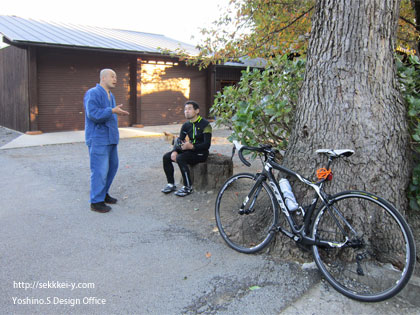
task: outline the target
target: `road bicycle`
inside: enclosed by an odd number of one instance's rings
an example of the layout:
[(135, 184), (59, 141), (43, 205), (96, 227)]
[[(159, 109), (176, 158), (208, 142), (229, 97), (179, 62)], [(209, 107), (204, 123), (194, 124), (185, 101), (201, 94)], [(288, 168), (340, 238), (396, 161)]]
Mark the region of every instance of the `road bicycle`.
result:
[[(270, 146), (253, 147), (243, 146), (238, 152), (240, 160), (247, 166), (252, 166), (244, 157), (242, 152), (246, 150), (260, 154), (263, 166), (262, 171), (255, 174), (241, 173), (230, 177), (222, 186), (217, 197), (215, 207), (215, 216), (218, 229), (223, 239), (231, 248), (242, 253), (255, 253), (262, 250), (270, 243), (277, 232), (281, 232), (301, 246), (309, 248), (312, 252), (316, 265), (327, 281), (338, 291), (348, 297), (359, 301), (374, 302), (382, 301), (395, 295), (403, 289), (408, 282), (413, 272), (415, 263), (415, 245), (413, 235), (405, 220), (395, 207), (385, 200), (371, 193), (362, 191), (345, 191), (332, 195), (327, 194), (323, 189), (326, 182), (332, 180), (331, 164), (335, 159), (350, 157), (355, 151), (347, 149), (342, 150), (322, 149), (315, 152), (328, 156), (327, 167), (319, 169), (317, 181), (313, 182), (276, 162), (277, 151)], [(315, 191), (314, 196), (307, 206), (298, 205), (296, 210), (288, 209), (284, 193), (274, 175), (273, 170), (302, 182), (306, 188), (311, 187)], [(279, 222), (279, 213), (280, 209), (286, 222), (283, 227)]]

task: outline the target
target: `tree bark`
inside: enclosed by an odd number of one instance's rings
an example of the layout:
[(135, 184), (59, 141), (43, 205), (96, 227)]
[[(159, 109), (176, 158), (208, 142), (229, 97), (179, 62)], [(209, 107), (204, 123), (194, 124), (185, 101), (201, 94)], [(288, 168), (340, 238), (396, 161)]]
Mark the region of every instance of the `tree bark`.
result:
[[(405, 106), (397, 88), (396, 71), (393, 55), (400, 1), (396, 0), (318, 0), (316, 6), (307, 56), (307, 63), (305, 77), (296, 111), (295, 124), (284, 160), (284, 164), (308, 178), (315, 179), (315, 169), (325, 166), (326, 157), (316, 155), (315, 151), (322, 148), (337, 149), (354, 149), (356, 154), (345, 160), (336, 160), (332, 166), (334, 177), (332, 183), (326, 186), (326, 190), (331, 193), (352, 189), (366, 190), (383, 197), (395, 205), (401, 212), (405, 214), (407, 203), (405, 191), (408, 185), (411, 165), (408, 146), (409, 136), (407, 130)], [(303, 190), (298, 186), (295, 191), (301, 198)], [(278, 250), (283, 251), (282, 246), (277, 245)]]

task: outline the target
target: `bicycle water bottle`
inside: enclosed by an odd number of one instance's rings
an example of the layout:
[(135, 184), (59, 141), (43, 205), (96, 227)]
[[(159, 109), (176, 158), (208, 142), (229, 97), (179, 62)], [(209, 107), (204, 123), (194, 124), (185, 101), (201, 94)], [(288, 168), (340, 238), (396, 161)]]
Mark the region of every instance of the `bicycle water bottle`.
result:
[(289, 211), (293, 211), (297, 210), (299, 206), (292, 191), (292, 189), (289, 182), (286, 178), (282, 178), (279, 182), (280, 188), (284, 196), (286, 205), (289, 210)]

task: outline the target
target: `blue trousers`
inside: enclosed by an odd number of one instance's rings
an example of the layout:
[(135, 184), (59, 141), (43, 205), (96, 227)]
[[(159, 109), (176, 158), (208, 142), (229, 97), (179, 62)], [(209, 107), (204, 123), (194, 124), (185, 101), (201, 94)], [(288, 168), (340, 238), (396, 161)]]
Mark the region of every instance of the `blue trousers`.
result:
[(91, 176), (91, 181), (90, 202), (93, 203), (103, 202), (117, 172), (119, 162), (118, 157), (117, 146), (116, 144), (110, 145), (97, 145), (93, 144), (87, 148), (89, 149)]

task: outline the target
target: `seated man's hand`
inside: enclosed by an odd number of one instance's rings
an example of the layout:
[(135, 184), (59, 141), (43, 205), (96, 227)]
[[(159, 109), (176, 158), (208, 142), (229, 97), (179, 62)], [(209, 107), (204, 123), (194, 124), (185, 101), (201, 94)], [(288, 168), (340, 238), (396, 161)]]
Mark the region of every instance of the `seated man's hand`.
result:
[(181, 149), (184, 150), (192, 150), (194, 147), (192, 143), (188, 142), (184, 142), (181, 146)]
[(179, 153), (175, 151), (171, 153), (171, 160), (175, 162), (176, 162), (176, 158), (178, 154)]

